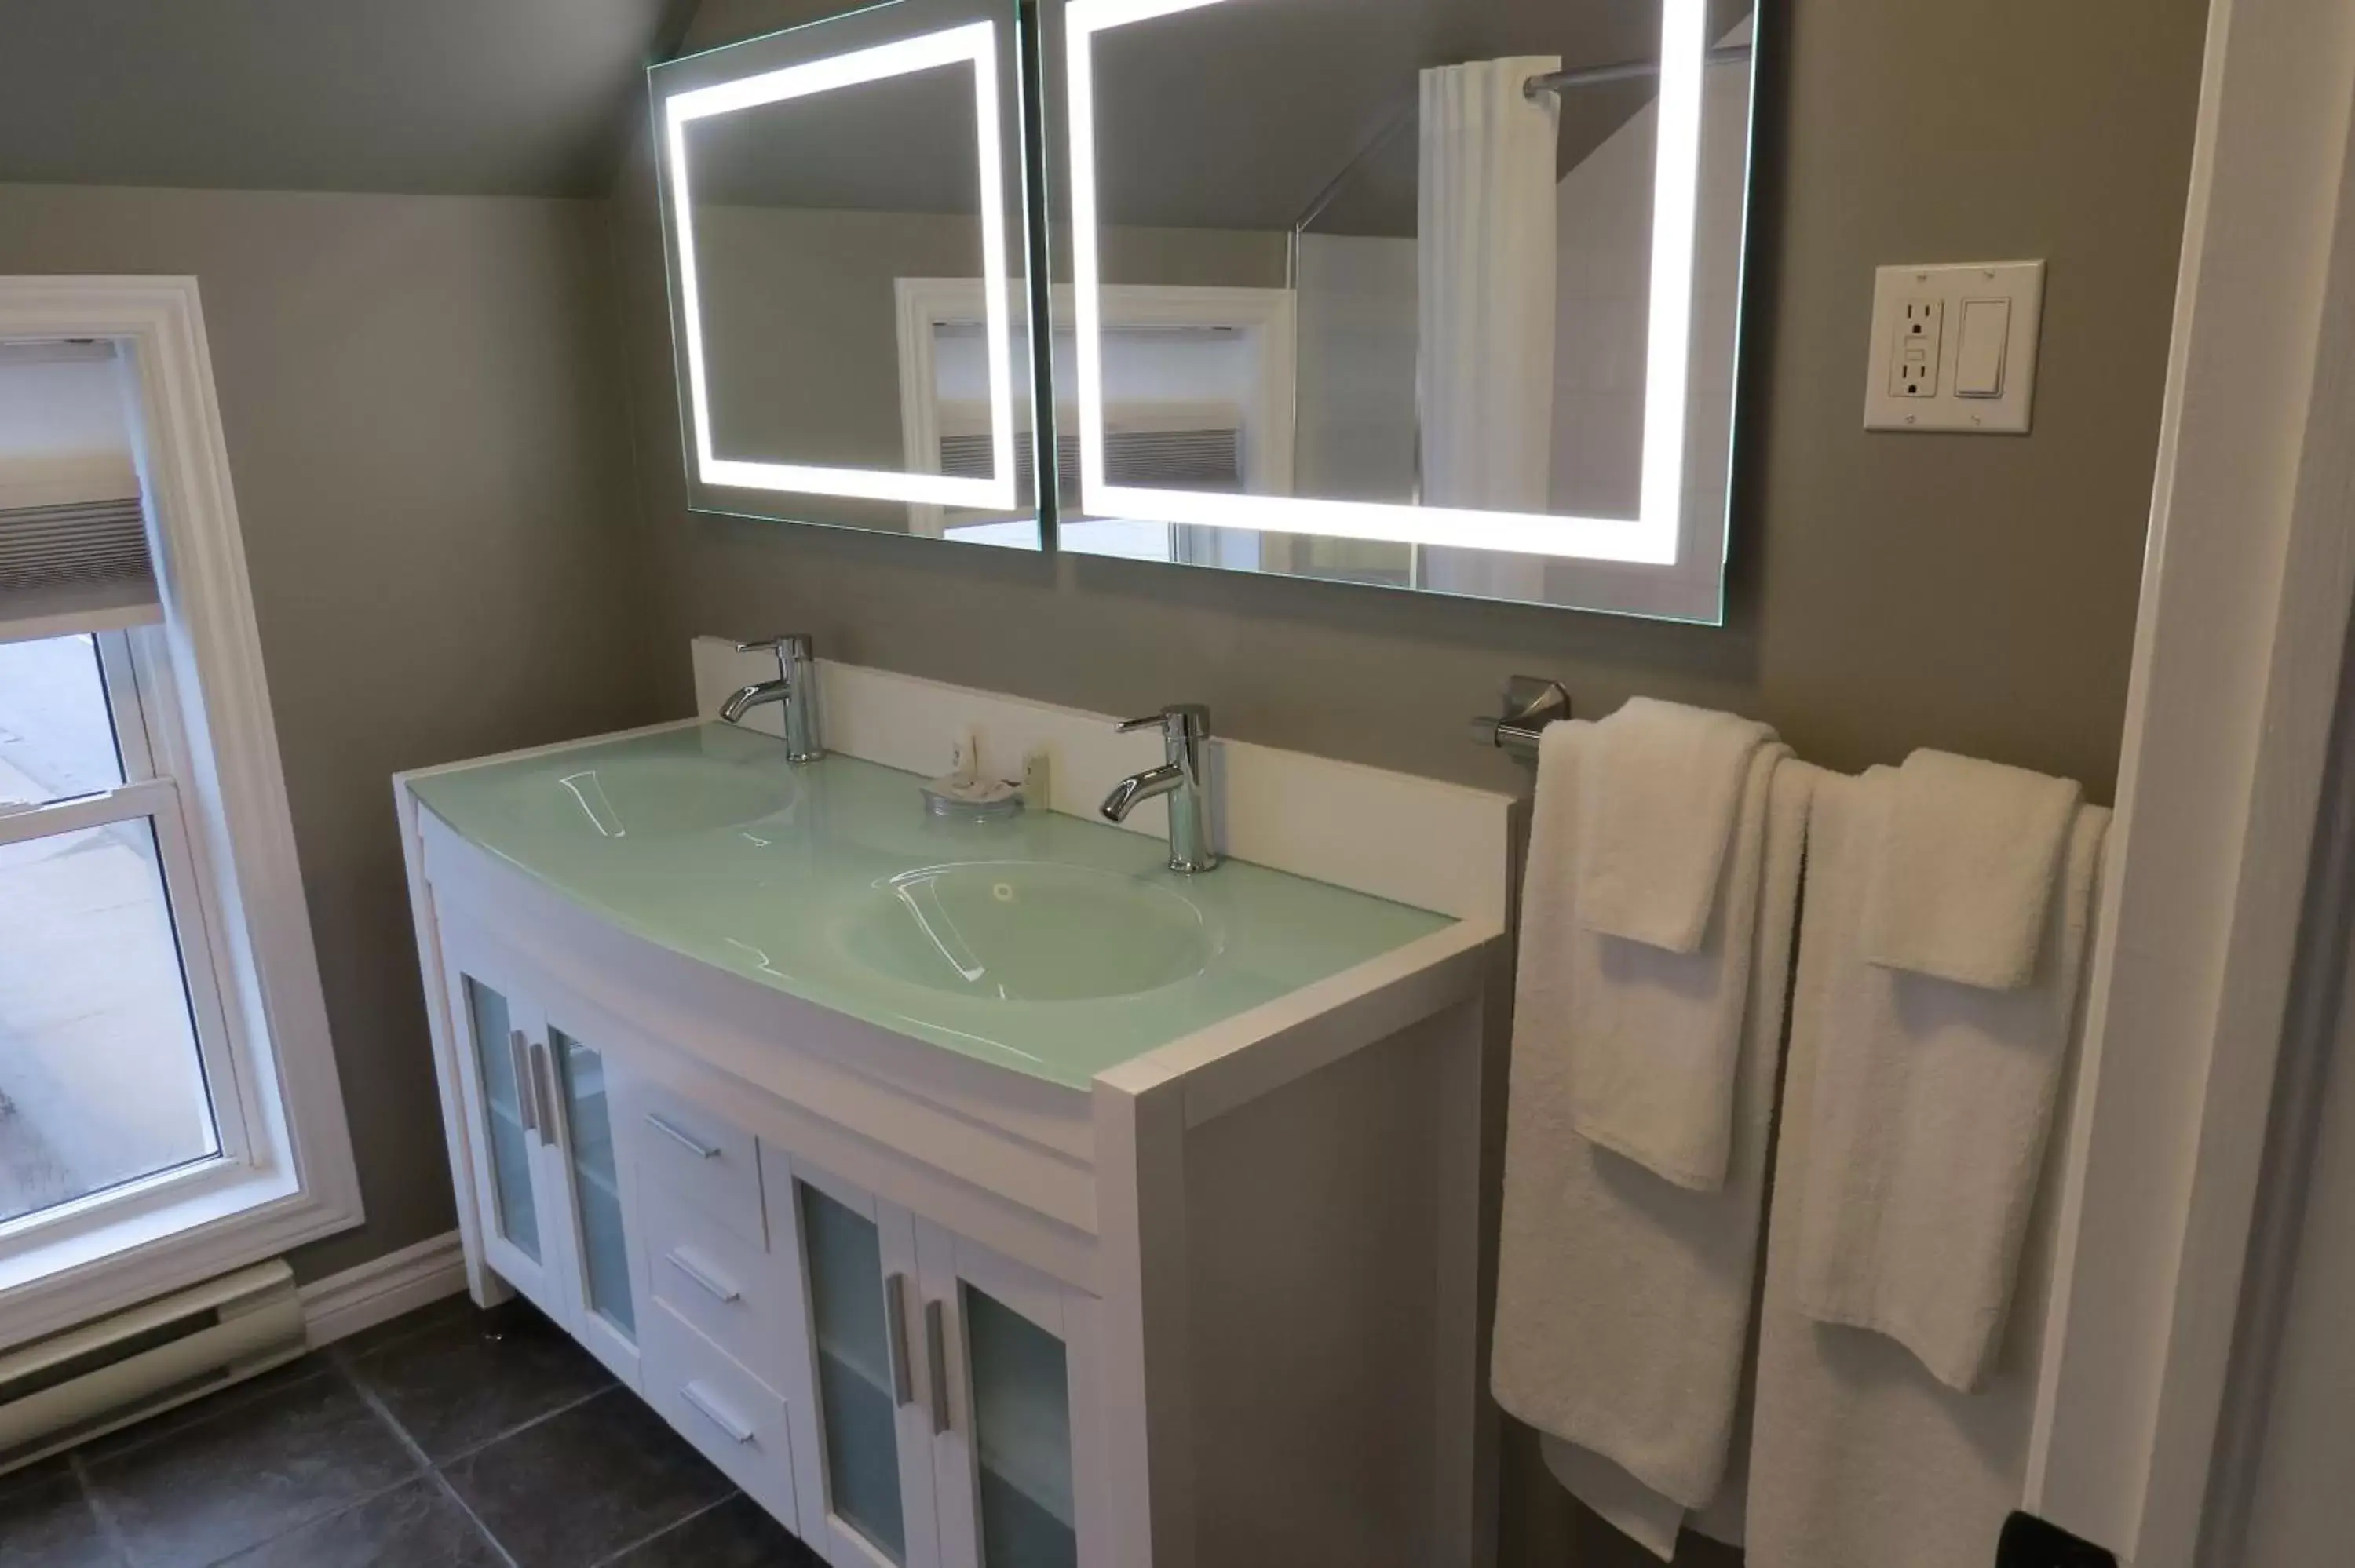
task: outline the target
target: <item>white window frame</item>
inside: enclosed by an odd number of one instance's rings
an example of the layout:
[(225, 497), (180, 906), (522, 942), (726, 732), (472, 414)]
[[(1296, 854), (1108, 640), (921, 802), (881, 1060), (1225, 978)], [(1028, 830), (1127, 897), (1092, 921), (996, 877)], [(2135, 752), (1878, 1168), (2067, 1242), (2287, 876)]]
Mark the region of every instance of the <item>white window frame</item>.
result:
[(164, 607), (163, 624), (127, 629), (58, 624), (53, 631), (101, 630), (119, 737), (152, 756), (125, 761), (159, 778), (0, 820), (0, 839), (142, 815), (155, 817), (221, 1137), (222, 1158), (124, 1186), (0, 1230), (0, 1348), (23, 1342), (359, 1224), (364, 1214), (300, 874), (196, 279), (182, 277), (0, 277), (0, 339), (99, 338), (116, 342), (130, 371), (132, 434)]

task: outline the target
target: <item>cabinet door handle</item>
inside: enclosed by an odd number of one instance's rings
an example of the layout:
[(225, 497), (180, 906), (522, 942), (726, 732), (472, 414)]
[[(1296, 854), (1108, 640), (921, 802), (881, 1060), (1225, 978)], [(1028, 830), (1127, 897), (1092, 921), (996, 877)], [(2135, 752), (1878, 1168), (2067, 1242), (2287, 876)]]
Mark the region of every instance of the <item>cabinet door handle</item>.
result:
[(708, 1145), (658, 1113), (650, 1111), (644, 1114), (645, 1122), (655, 1129), (693, 1153), (700, 1160), (709, 1160), (719, 1158), (722, 1152), (720, 1149)]
[(723, 1304), (741, 1300), (741, 1290), (719, 1280), (676, 1249), (666, 1254), (666, 1261), (692, 1282)]
[(529, 1048), (535, 1088), (540, 1101), (541, 1112), (538, 1118), (538, 1137), (543, 1148), (556, 1145), (555, 1097), (546, 1048), (540, 1042), (532, 1042)]
[(946, 1339), (944, 1304), (938, 1299), (927, 1300), (924, 1307), (928, 1361), (932, 1427), (935, 1436), (949, 1432), (951, 1425), (945, 1346)]
[(748, 1445), (753, 1442), (757, 1433), (718, 1405), (700, 1392), (698, 1385), (692, 1383), (681, 1385), (679, 1392), (682, 1399), (737, 1444)]
[(535, 1087), (525, 1034), (521, 1029), (514, 1029), (510, 1035), (510, 1054), (521, 1123), (525, 1132), (537, 1132), (539, 1124)]
[(887, 1337), (886, 1341), (895, 1406), (905, 1408), (915, 1398), (911, 1372), (905, 1303), (907, 1276), (901, 1272), (889, 1275), (884, 1281)]

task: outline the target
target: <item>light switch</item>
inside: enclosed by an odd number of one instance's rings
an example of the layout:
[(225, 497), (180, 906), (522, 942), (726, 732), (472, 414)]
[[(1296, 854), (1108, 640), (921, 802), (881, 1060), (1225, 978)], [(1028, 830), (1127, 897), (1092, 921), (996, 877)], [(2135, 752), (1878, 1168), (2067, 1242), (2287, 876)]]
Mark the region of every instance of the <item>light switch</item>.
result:
[(1955, 396), (1972, 398), (1998, 398), (2002, 395), (2006, 354), (2011, 313), (2010, 302), (2001, 299), (1973, 299), (1963, 302), (1955, 381)]
[(2045, 263), (2030, 260), (1881, 267), (1875, 278), (1864, 414), (1865, 429), (1876, 430), (2024, 435), (2030, 427)]

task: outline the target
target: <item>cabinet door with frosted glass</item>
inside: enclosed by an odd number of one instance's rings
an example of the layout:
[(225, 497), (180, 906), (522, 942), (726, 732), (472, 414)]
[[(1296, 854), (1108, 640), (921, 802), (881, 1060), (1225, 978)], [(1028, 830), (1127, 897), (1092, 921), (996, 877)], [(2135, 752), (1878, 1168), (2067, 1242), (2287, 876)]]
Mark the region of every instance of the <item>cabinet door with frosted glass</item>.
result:
[(639, 1385), (639, 1362), (633, 1241), (625, 1218), (623, 1159), (615, 1132), (615, 1087), (627, 1069), (602, 1035), (596, 1044), (566, 1027), (573, 1019), (552, 1001), (538, 1038), (545, 1050), (559, 1122), (558, 1139), (568, 1232), (564, 1263), (573, 1315), (569, 1324), (578, 1338), (629, 1386)]
[(924, 1362), (934, 1384), (928, 1392), (943, 1568), (1097, 1568), (1110, 1561), (1100, 1463), (1097, 1299), (936, 1225), (918, 1222)]
[(530, 1001), (495, 948), (444, 921), (444, 965), (485, 1262), (507, 1284), (560, 1323), (570, 1315), (564, 1275), (568, 1249), (562, 1196), (562, 1157), (551, 1067)]
[(928, 1369), (921, 1361), (915, 1223), (907, 1211), (764, 1144), (762, 1154), (773, 1227), (783, 1218), (800, 1262), (799, 1322), (790, 1334), (795, 1350), (788, 1395), (796, 1418), (793, 1442), (801, 1534), (835, 1568), (935, 1568), (941, 1560), (933, 1497), (932, 1419), (926, 1398)]

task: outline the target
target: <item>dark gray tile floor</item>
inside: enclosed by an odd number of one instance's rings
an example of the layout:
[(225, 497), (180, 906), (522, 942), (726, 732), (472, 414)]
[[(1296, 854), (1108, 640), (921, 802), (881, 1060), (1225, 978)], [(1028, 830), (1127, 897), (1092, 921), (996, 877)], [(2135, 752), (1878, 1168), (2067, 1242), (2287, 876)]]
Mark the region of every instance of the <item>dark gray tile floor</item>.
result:
[(565, 1336), (519, 1302), (485, 1315), (460, 1298), (426, 1308), (233, 1388), (0, 1479), (0, 1568), (818, 1568), (818, 1561)]

